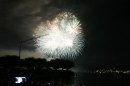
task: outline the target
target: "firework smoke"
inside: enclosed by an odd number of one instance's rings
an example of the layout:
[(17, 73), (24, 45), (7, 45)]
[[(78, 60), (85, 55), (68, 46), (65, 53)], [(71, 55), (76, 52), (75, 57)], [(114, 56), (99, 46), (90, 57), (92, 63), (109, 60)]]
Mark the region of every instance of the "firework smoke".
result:
[[(80, 22), (79, 22), (75, 16), (71, 13), (67, 12), (63, 12), (63, 13), (57, 15), (52, 21), (48, 21), (44, 24), (43, 25), (38, 27), (35, 32), (34, 36), (36, 39), (34, 40), (38, 49), (41, 51), (43, 51), (43, 54), (48, 57), (61, 58), (73, 58), (77, 56), (82, 50), (84, 43), (83, 35), (81, 26)], [(48, 35), (45, 35), (46, 34)]]

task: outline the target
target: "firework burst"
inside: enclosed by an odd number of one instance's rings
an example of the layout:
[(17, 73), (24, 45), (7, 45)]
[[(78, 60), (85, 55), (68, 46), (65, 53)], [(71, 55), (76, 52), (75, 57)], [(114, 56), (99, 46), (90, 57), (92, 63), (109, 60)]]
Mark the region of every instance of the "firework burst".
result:
[(39, 50), (43, 52), (44, 55), (48, 57), (61, 58), (73, 58), (79, 55), (79, 54), (82, 50), (84, 43), (83, 35), (81, 26), (80, 22), (79, 22), (75, 16), (71, 13), (67, 12), (63, 12), (63, 13), (57, 15), (52, 21), (48, 21), (41, 26), (38, 27), (35, 32), (34, 36), (36, 39), (34, 40), (36, 45)]

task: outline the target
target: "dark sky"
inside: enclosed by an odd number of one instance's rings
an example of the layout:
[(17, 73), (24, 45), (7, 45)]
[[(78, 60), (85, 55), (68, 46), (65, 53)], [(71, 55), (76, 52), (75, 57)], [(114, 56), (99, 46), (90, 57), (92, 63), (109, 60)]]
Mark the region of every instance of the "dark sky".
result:
[[(51, 20), (52, 19), (58, 14), (61, 12), (65, 12), (66, 11), (71, 12), (78, 17), (79, 21), (81, 21), (83, 30), (84, 30), (85, 46), (83, 50), (82, 55), (73, 60), (75, 64), (76, 65), (74, 69), (81, 69), (85, 70), (90, 69), (111, 68), (124, 69), (130, 69), (130, 56), (129, 52), (130, 47), (129, 30), (130, 26), (129, 9), (129, 4), (128, 2), (124, 0), (120, 1), (112, 0), (83, 0), (85, 1), (79, 0), (27, 0), (0, 0), (0, 56), (7, 55), (18, 55), (19, 49), (19, 44), (20, 40), (23, 40), (28, 39), (33, 37), (34, 32), (38, 25), (47, 20)], [(31, 57), (37, 57), (35, 58), (41, 57), (43, 56), (36, 52), (33, 40), (25, 43), (23, 43), (21, 56), (22, 58)]]

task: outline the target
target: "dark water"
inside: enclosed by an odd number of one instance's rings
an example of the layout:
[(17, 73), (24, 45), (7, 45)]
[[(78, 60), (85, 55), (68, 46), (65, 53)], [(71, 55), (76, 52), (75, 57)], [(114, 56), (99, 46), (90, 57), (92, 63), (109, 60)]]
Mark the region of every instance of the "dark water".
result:
[[(40, 78), (36, 81), (39, 82), (39, 85), (38, 84), (37, 82), (37, 86), (45, 86), (47, 83), (50, 83), (51, 86), (130, 86), (130, 74), (121, 74), (115, 73), (112, 73), (108, 74), (80, 74), (80, 76), (66, 77), (48, 77)], [(42, 82), (42, 85), (41, 84)]]
[(80, 76), (66, 77), (50, 77), (42, 78), (40, 79), (39, 77), (40, 82), (41, 82), (45, 85), (46, 83), (50, 83), (54, 86), (61, 86), (59, 85), (68, 86), (81, 86), (79, 85), (86, 86), (130, 86), (130, 74), (118, 74), (112, 73), (110, 74), (80, 74)]
[(82, 74), (81, 76), (77, 77), (74, 78), (75, 84), (76, 84), (80, 83), (85, 85), (88, 86), (130, 86), (130, 75), (128, 74), (118, 74), (112, 73), (114, 74)]

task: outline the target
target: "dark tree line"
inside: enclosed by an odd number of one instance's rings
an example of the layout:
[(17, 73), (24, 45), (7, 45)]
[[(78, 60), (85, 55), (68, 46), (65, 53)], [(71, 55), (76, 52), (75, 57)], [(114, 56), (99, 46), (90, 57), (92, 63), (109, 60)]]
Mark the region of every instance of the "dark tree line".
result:
[(29, 57), (24, 59), (20, 59), (18, 56), (12, 55), (13, 56), (9, 55), (4, 56), (0, 57), (0, 67), (6, 67), (10, 68), (8, 67), (13, 68), (19, 67), (20, 69), (20, 67), (33, 68), (42, 69), (43, 68), (50, 69), (51, 68), (56, 70), (60, 68), (62, 68), (63, 71), (63, 69), (67, 69), (67, 70), (75, 66), (73, 62), (69, 60), (59, 59), (52, 60), (48, 61), (44, 58), (39, 58)]

